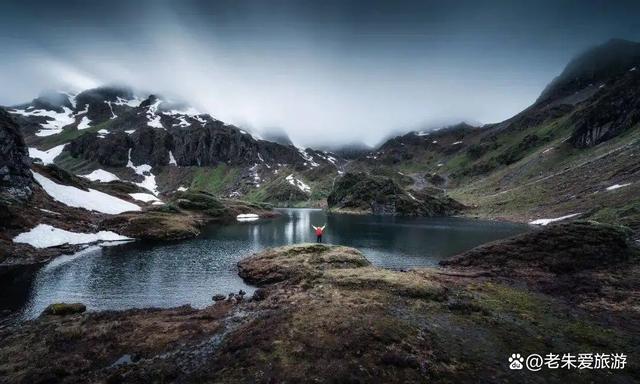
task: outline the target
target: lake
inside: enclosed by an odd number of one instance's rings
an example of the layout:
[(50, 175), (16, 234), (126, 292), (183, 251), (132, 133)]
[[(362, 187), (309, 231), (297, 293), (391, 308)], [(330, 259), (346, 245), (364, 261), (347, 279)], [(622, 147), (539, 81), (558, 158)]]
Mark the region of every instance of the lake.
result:
[(48, 304), (56, 302), (82, 302), (91, 310), (123, 309), (137, 307), (172, 307), (187, 304), (197, 307), (209, 306), (213, 294), (227, 294), (242, 289), (252, 294), (254, 288), (245, 284), (236, 274), (236, 263), (244, 257), (268, 247), (315, 241), (315, 235), (310, 225), (327, 225), (323, 242), (356, 247), (376, 266), (395, 269), (437, 265), (438, 261), (481, 244), (527, 231), (529, 227), (525, 225), (460, 218), (420, 218), (361, 215), (328, 214), (322, 210), (304, 209), (279, 209), (283, 216), (273, 219), (211, 225), (205, 228), (199, 237), (179, 242), (159, 243), (135, 242), (105, 247), (90, 247), (72, 256), (59, 257), (41, 269), (35, 277), (28, 301), (22, 311), (22, 318), (37, 317)]

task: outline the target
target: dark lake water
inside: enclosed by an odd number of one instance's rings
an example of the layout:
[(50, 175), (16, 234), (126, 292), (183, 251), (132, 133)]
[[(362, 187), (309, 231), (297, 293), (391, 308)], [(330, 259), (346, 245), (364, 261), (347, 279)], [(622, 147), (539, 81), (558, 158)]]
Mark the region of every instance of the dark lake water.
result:
[(170, 307), (189, 304), (195, 307), (209, 306), (213, 294), (225, 294), (243, 289), (250, 293), (254, 290), (237, 276), (235, 263), (244, 257), (267, 247), (315, 241), (315, 235), (310, 225), (327, 225), (323, 242), (351, 246), (360, 249), (373, 264), (387, 268), (405, 268), (436, 265), (438, 261), (481, 244), (526, 231), (529, 226), (460, 218), (418, 218), (328, 214), (321, 210), (303, 209), (283, 209), (281, 218), (236, 223), (231, 225), (210, 225), (198, 238), (174, 243), (150, 243), (136, 242), (107, 247), (91, 247), (75, 255), (57, 258), (39, 271), (33, 283), (29, 298), (22, 311), (23, 318), (36, 317), (48, 304), (56, 302), (82, 302), (91, 310), (122, 309), (137, 307)]

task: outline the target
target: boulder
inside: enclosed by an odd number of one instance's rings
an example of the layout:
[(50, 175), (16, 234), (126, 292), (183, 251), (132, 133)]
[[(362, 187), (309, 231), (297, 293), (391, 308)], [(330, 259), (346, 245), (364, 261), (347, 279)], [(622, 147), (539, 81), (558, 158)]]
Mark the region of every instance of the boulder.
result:
[(63, 316), (82, 313), (86, 311), (86, 306), (81, 303), (55, 303), (50, 305), (43, 311), (42, 315), (48, 315)]

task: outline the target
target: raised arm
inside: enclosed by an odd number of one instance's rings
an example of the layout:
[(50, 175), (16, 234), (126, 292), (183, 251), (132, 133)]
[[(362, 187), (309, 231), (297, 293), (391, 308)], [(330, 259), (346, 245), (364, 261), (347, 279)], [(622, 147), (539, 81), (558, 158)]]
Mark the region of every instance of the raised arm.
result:
[(324, 230), (327, 224), (325, 223), (326, 224), (322, 226), (321, 229)]

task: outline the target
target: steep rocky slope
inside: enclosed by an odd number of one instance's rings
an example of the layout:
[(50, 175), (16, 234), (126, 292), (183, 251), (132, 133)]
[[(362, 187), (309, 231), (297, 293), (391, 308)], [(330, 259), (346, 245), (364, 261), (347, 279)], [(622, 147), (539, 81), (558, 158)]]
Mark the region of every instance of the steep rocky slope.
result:
[(327, 200), (328, 208), (334, 210), (345, 212), (353, 212), (389, 215), (422, 216), (448, 216), (461, 212), (465, 206), (446, 196), (437, 196), (421, 191), (408, 192), (399, 186), (393, 179), (381, 176), (376, 176), (363, 173), (347, 173), (336, 181), (335, 185)]
[[(128, 88), (104, 87), (85, 91), (75, 95), (63, 93), (48, 93), (28, 103), (10, 109), (25, 136), (32, 158), (39, 158), (46, 163), (54, 163), (74, 174), (87, 174), (96, 170), (107, 171), (122, 179), (142, 183), (145, 177), (153, 177), (155, 184), (147, 187), (153, 194), (173, 192), (182, 187), (208, 191), (222, 197), (239, 197), (248, 196), (278, 203), (281, 196), (271, 194), (262, 186), (283, 174), (298, 173), (302, 179), (306, 174), (318, 176), (317, 170), (322, 169), (327, 178), (307, 180), (313, 190), (335, 177), (342, 160), (332, 153), (259, 139), (239, 128), (224, 123), (183, 104), (170, 102), (153, 95), (141, 99)], [(312, 192), (295, 195), (297, 202), (310, 200)], [(315, 192), (315, 198), (324, 198)]]
[(25, 143), (17, 125), (11, 117), (4, 109), (0, 108), (0, 204), (7, 204), (11, 202), (17, 202), (26, 200), (31, 194), (33, 180), (30, 170), (30, 161)]
[(640, 226), (637, 213), (640, 193), (640, 170), (637, 159), (640, 149), (640, 43), (612, 40), (577, 56), (556, 79), (551, 82), (533, 105), (504, 122), (475, 127), (465, 123), (433, 131), (417, 131), (391, 139), (375, 150), (349, 164), (349, 169), (367, 172), (399, 173), (412, 178), (414, 189), (433, 188), (446, 189), (451, 196), (474, 209), (469, 213), (487, 217), (526, 221), (577, 214), (612, 223), (624, 223), (636, 229)]

